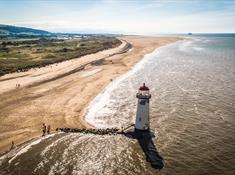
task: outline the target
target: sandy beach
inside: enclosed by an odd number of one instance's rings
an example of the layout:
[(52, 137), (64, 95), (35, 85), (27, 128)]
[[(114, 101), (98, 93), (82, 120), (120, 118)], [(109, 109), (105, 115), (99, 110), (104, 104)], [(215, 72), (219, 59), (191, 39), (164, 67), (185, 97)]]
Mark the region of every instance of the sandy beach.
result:
[[(13, 140), (15, 144), (19, 144), (35, 137), (41, 135), (41, 129), (42, 123), (50, 124), (53, 130), (58, 127), (94, 127), (85, 122), (84, 118), (87, 108), (90, 102), (113, 80), (130, 69), (147, 54), (151, 52), (156, 48), (176, 41), (183, 38), (171, 37), (155, 37), (133, 36), (120, 37), (122, 43), (119, 47), (103, 51), (93, 54), (41, 68), (32, 69), (26, 72), (14, 73), (0, 77), (0, 115), (1, 119), (0, 136), (0, 152), (6, 151), (10, 146)], [(16, 87), (16, 84), (20, 84), (20, 87)]]

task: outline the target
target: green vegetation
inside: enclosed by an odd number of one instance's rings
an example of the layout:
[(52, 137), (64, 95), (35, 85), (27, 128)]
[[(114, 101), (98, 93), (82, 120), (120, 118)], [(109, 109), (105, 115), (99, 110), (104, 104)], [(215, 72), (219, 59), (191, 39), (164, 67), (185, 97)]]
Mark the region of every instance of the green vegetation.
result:
[(18, 39), (4, 40), (0, 41), (0, 76), (9, 73), (19, 71), (26, 71), (31, 68), (42, 67), (50, 64), (57, 63), (62, 61), (80, 57), (88, 54), (95, 53), (102, 50), (114, 47), (120, 45), (121, 41), (113, 37), (93, 36), (93, 37), (69, 39), (58, 39), (46, 37), (39, 38), (25, 39)]

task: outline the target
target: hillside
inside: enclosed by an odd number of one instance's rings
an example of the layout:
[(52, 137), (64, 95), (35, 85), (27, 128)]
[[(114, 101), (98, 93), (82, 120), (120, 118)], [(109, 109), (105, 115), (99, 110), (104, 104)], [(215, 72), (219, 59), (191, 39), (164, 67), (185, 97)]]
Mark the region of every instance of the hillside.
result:
[(33, 29), (32, 28), (20, 27), (15, 26), (5, 25), (0, 24), (0, 35), (49, 35), (52, 33), (43, 30)]

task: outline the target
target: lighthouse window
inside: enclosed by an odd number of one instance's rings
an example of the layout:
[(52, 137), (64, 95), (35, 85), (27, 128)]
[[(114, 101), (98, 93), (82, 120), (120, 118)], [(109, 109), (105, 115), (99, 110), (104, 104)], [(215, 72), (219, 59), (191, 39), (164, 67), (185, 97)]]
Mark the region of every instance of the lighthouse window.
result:
[(139, 118), (139, 121), (141, 121), (141, 118)]
[(141, 105), (145, 105), (146, 103), (146, 101), (145, 100), (141, 100), (140, 103)]

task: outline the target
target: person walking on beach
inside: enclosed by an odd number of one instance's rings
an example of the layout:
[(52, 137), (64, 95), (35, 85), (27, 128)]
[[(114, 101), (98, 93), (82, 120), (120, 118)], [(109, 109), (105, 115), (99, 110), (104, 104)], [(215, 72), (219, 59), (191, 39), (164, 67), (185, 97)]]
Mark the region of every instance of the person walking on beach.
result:
[(43, 123), (42, 130), (42, 136), (45, 136), (46, 134), (46, 127), (45, 123)]
[(16, 88), (20, 88), (20, 84), (16, 84)]
[(15, 146), (14, 141), (12, 141), (10, 149), (11, 151)]
[(47, 127), (47, 134), (50, 134), (51, 126), (49, 124)]

